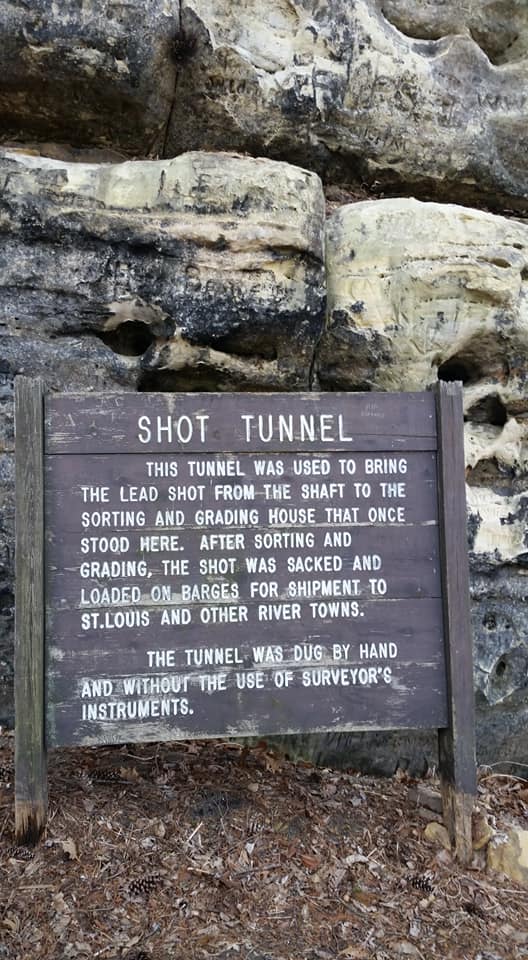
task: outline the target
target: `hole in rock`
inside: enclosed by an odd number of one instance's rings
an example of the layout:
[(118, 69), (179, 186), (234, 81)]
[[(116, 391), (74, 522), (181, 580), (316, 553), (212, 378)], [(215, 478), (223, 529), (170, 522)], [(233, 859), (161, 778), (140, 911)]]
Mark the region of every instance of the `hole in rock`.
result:
[(465, 419), (477, 423), (487, 423), (496, 426), (503, 427), (507, 421), (508, 417), (506, 408), (499, 396), (496, 394), (492, 394), (475, 403), (467, 412)]
[(251, 358), (257, 361), (262, 360), (270, 361), (276, 360), (278, 355), (276, 345), (272, 343), (261, 340), (256, 340), (250, 343), (246, 341), (240, 340), (233, 336), (226, 336), (215, 339), (213, 348), (225, 353), (244, 358)]
[(473, 468), (468, 468), (466, 480), (469, 486), (482, 486), (493, 487), (496, 492), (503, 491), (506, 496), (511, 494), (515, 473), (514, 468), (497, 462), (496, 458), (487, 458), (479, 461)]
[(475, 364), (465, 358), (452, 357), (442, 363), (438, 368), (438, 379), (449, 382), (460, 381), (465, 384), (478, 378), (479, 371), (477, 369)]
[(501, 257), (494, 257), (490, 262), (494, 265), (504, 269), (511, 268), (512, 265), (509, 260)]
[(507, 666), (506, 660), (503, 658), (501, 658), (496, 665), (495, 669), (495, 673), (498, 678), (503, 676), (506, 670)]
[(488, 630), (495, 630), (497, 626), (497, 622), (496, 615), (491, 612), (486, 614), (483, 620), (483, 626)]
[(154, 341), (155, 337), (150, 327), (142, 321), (136, 320), (131, 321), (125, 321), (113, 330), (100, 332), (98, 334), (101, 340), (116, 353), (126, 356), (139, 356), (145, 353)]
[(0, 612), (6, 612), (10, 614), (14, 608), (14, 595), (11, 589), (5, 585), (0, 588)]

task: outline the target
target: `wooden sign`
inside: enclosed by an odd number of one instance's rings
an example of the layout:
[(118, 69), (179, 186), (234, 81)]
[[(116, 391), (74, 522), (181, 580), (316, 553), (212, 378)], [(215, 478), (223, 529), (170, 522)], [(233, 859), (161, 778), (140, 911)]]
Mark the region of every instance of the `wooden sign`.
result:
[(45, 818), (45, 748), (76, 744), (325, 731), (438, 728), (448, 818), (460, 849), (468, 843), (468, 816), (475, 778), (460, 387), (441, 383), (436, 394), (240, 394), (46, 395), (38, 383), (17, 379), (17, 829), (19, 836), (38, 836)]

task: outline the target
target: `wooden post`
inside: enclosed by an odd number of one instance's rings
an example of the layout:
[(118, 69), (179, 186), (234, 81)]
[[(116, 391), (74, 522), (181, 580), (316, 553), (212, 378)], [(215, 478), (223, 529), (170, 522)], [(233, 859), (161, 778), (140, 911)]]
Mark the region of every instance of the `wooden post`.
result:
[(444, 627), (449, 726), (439, 731), (439, 761), (444, 819), (456, 858), (466, 865), (473, 859), (471, 817), (476, 791), (475, 728), (472, 644), (470, 622), (464, 451), (462, 383), (439, 381), (435, 389), (438, 429), (439, 524), (444, 605)]
[(15, 628), (15, 830), (17, 843), (35, 844), (38, 840), (47, 821), (47, 775), (44, 727), (44, 496), (43, 473), (43, 403), (44, 389), (42, 381), (18, 376), (15, 389), (16, 435), (16, 583)]

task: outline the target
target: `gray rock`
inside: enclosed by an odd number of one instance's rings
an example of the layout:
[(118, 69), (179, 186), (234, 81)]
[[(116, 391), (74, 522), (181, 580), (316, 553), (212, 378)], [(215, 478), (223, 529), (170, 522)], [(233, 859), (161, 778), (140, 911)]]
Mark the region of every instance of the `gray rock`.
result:
[(284, 164), (220, 154), (188, 154), (170, 161), (94, 165), (71, 164), (7, 152), (0, 164), (5, 183), (0, 212), (0, 231), (3, 241), (0, 253), (0, 307), (4, 323), (4, 372), (44, 372), (52, 390), (70, 380), (96, 389), (112, 384), (140, 389), (306, 388), (315, 344), (321, 332), (325, 305), (323, 253), (324, 205), (321, 185), (317, 175)]
[(9, 152), (0, 159), (0, 174), (4, 186), (0, 204), (0, 523), (0, 718), (12, 712), (13, 542), (13, 383), (15, 375), (40, 376), (50, 391), (281, 389), (308, 388), (315, 347), (323, 326), (325, 302), (323, 249), (324, 200), (318, 176), (285, 164), (226, 155), (192, 154), (171, 161), (95, 165), (66, 163)]
[(189, 150), (236, 150), (297, 163), (322, 173), (329, 182), (366, 181), (375, 191), (414, 192), (423, 196), (469, 202), (485, 199), (489, 204), (521, 210), (528, 207), (527, 137), (528, 69), (528, 17), (524, 0), (489, 0), (464, 7), (450, 0), (440, 4), (415, 0), (332, 0), (324, 5), (312, 0), (253, 0), (235, 6), (228, 0), (132, 0), (128, 4), (62, 5), (46, 0), (0, 4), (0, 113), (3, 141), (54, 141), (82, 150), (120, 151), (123, 157), (174, 156)]
[[(528, 559), (528, 398), (526, 394), (528, 235), (528, 226), (483, 212), (454, 206), (395, 199), (343, 206), (330, 218), (327, 225), (328, 319), (319, 347), (316, 368), (320, 384), (326, 389), (421, 390), (439, 378), (464, 380), (465, 444), (476, 694), (478, 755), (480, 762), (526, 761), (528, 627), (526, 570)], [(389, 773), (395, 757), (402, 757), (401, 737), (387, 736), (383, 758)], [(364, 741), (352, 737), (343, 744), (345, 756), (364, 756)], [(411, 743), (411, 767), (419, 773), (420, 754)], [(434, 758), (434, 745), (428, 740), (427, 757)], [(379, 737), (372, 741), (374, 751), (379, 749)]]
[(59, 4), (49, 0), (34, 0), (30, 3), (0, 3), (0, 123), (4, 138), (24, 140), (52, 140), (77, 145), (96, 145), (122, 151), (126, 155), (155, 155), (162, 150), (175, 87), (176, 69), (173, 54), (173, 44), (179, 30), (179, 3), (159, 0), (130, 0), (126, 3), (114, 3), (106, 0), (93, 4)]
[(471, 198), (488, 198), (490, 202), (526, 209), (528, 193), (526, 111), (528, 92), (528, 28), (525, 8), (519, 2), (509, 19), (504, 4), (479, 4), (476, 13), (465, 13), (453, 2), (441, 5), (402, 1), (389, 4), (367, 0), (336, 0), (322, 5), (310, 0), (254, 2), (235, 7), (227, 0), (187, 0), (182, 7), (182, 26), (192, 43), (192, 52), (179, 70), (176, 97), (168, 130), (167, 150), (173, 154), (187, 148), (232, 148), (290, 160), (318, 170), (328, 181), (365, 180), (377, 190), (416, 191), (432, 197), (471, 202)]

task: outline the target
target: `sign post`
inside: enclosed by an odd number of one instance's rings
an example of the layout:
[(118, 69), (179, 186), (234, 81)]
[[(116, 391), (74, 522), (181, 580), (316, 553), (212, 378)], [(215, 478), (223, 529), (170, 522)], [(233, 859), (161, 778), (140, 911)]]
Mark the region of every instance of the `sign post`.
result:
[[(17, 836), (33, 840), (45, 822), (45, 746), (342, 730), (438, 728), (445, 817), (458, 858), (469, 859), (475, 772), (460, 386), (440, 383), (435, 394), (238, 394), (48, 395), (42, 400), (42, 389), (19, 380), (17, 388), (18, 603), (21, 609), (17, 631)], [(25, 723), (24, 704), (31, 700), (31, 723)]]
[(476, 781), (473, 665), (469, 602), (469, 577), (466, 536), (465, 464), (464, 460), (462, 390), (460, 384), (440, 381), (436, 388), (438, 435), (439, 521), (442, 568), (442, 579), (449, 721), (447, 726), (439, 731), (439, 766), (445, 823), (459, 861), (469, 863), (472, 856), (471, 814), (477, 787)]
[(45, 682), (44, 659), (44, 567), (43, 406), (44, 392), (42, 381), (18, 377), (16, 381), (16, 516), (15, 672), (15, 830), (18, 841), (33, 843), (37, 841), (46, 823), (47, 811), (47, 777), (44, 714), (44, 686)]

